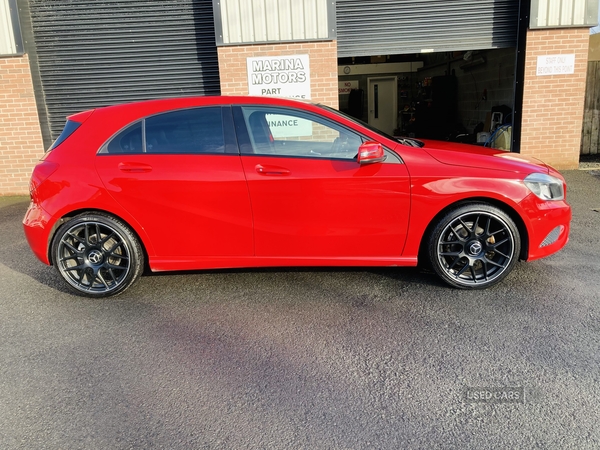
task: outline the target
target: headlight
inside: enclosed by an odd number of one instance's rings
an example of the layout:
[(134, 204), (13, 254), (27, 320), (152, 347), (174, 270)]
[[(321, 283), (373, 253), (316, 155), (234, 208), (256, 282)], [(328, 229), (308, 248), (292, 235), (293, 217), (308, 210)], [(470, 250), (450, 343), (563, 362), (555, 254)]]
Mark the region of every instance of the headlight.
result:
[(562, 180), (547, 174), (538, 173), (534, 173), (527, 176), (524, 180), (525, 185), (539, 198), (543, 200), (564, 200), (564, 186)]

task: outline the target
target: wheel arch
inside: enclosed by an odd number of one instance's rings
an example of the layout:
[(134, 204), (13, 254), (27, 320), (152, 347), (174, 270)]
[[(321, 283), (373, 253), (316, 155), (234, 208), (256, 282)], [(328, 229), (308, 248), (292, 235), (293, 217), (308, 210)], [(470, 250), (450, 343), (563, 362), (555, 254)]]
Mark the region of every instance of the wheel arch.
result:
[(54, 240), (56, 236), (56, 232), (61, 225), (82, 214), (91, 213), (104, 215), (112, 218), (118, 220), (128, 227), (138, 240), (142, 250), (144, 259), (144, 267), (149, 267), (149, 257), (145, 242), (136, 229), (129, 221), (118, 215), (102, 209), (92, 208), (82, 208), (73, 210), (65, 214), (58, 220), (53, 225), (49, 234), (47, 248), (47, 256), (51, 266), (55, 266), (52, 257), (52, 248)]
[(518, 212), (508, 204), (497, 199), (488, 197), (470, 197), (468, 198), (459, 200), (448, 205), (441, 210), (432, 218), (427, 226), (419, 247), (419, 261), (427, 261), (427, 245), (430, 236), (439, 220), (450, 211), (468, 204), (479, 203), (484, 203), (499, 208), (511, 218), (517, 227), (521, 240), (521, 247), (519, 257), (520, 260), (526, 260), (529, 253), (529, 234), (526, 225)]

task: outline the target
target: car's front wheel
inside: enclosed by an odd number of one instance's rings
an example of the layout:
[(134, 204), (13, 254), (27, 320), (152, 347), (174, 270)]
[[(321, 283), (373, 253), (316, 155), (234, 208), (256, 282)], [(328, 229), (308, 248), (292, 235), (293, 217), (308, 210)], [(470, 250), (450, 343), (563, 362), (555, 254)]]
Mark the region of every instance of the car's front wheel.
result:
[(483, 289), (500, 282), (511, 271), (518, 259), (521, 245), (521, 240), (518, 229), (514, 222), (504, 211), (491, 205), (481, 203), (465, 204), (449, 212), (437, 222), (429, 238), (428, 251), (431, 264), (435, 272), (446, 282), (455, 287), (467, 289)]
[(135, 282), (143, 272), (143, 252), (137, 237), (124, 223), (110, 216), (96, 213), (86, 213), (75, 217), (59, 227), (53, 240), (51, 256), (53, 264), (67, 284), (78, 294), (91, 297), (105, 297), (121, 293)]

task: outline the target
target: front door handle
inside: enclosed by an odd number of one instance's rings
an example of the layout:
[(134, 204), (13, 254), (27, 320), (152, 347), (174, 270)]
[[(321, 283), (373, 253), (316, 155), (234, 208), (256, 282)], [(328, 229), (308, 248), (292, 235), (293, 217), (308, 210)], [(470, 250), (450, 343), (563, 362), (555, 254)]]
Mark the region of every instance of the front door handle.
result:
[(286, 176), (290, 174), (290, 170), (279, 166), (269, 165), (263, 165), (259, 164), (255, 166), (257, 173), (268, 176)]
[(152, 166), (146, 164), (138, 163), (127, 162), (123, 162), (118, 164), (118, 169), (125, 172), (134, 172), (138, 173), (143, 172), (149, 172), (152, 170)]

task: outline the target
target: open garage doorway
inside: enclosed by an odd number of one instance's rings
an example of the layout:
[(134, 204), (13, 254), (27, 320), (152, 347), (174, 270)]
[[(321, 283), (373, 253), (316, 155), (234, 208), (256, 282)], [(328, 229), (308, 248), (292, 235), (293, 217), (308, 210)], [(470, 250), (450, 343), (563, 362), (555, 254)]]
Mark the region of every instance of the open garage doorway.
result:
[(379, 117), (378, 122), (393, 123), (393, 134), (447, 140), (459, 140), (510, 149), (513, 142), (510, 136), (513, 121), (520, 124), (520, 116), (514, 120), (513, 112), (515, 103), (521, 102), (516, 86), (522, 66), (521, 57), (517, 60), (517, 46), (525, 45), (520, 36), (519, 19), (522, 2), (518, 0), (481, 0), (477, 2), (463, 0), (452, 2), (445, 0), (430, 0), (426, 2), (374, 0), (367, 4), (362, 0), (336, 0), (336, 10), (338, 49), (339, 103), (341, 109), (358, 118), (373, 124), (374, 118), (370, 116), (374, 110), (376, 94), (369, 82), (369, 78), (396, 77), (396, 111), (389, 113), (380, 109), (379, 114), (390, 114), (394, 117)]
[(427, 139), (434, 139), (470, 143), (510, 150), (515, 93), (516, 48), (507, 48), (421, 54), (338, 58), (339, 94), (339, 104), (341, 110), (389, 134)]

